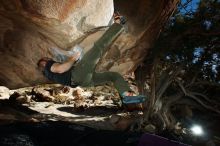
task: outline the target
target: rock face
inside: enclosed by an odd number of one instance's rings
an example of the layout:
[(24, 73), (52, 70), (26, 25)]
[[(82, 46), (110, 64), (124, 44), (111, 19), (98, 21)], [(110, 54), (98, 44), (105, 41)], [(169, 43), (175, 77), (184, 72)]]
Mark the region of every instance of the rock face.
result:
[(122, 0), (113, 2), (113, 0), (64, 0), (60, 1), (48, 0), (40, 1), (42, 0), (7, 0), (9, 1), (0, 0), (0, 56), (1, 54), (0, 60), (1, 64), (0, 69), (0, 84), (10, 88), (14, 88), (26, 86), (35, 85), (39, 83), (46, 82), (46, 80), (37, 69), (36, 63), (41, 57), (46, 56), (51, 57), (50, 48), (55, 47), (65, 50), (67, 50), (76, 44), (81, 44), (85, 49), (85, 51), (89, 50), (95, 41), (100, 37), (103, 32), (97, 28), (110, 24), (114, 9), (119, 10), (121, 14), (125, 16), (127, 20), (125, 27), (125, 32), (117, 39), (104, 56), (97, 67), (97, 71), (107, 71), (105, 70), (116, 71), (125, 74), (132, 71), (141, 63), (148, 51), (148, 49), (152, 47), (153, 42), (157, 37), (162, 27), (174, 10), (178, 1), (179, 0), (168, 0), (164, 1), (156, 0), (135, 0), (128, 2), (126, 0)]
[(0, 99), (9, 99), (10, 94), (10, 90), (6, 87), (2, 86), (0, 86)]

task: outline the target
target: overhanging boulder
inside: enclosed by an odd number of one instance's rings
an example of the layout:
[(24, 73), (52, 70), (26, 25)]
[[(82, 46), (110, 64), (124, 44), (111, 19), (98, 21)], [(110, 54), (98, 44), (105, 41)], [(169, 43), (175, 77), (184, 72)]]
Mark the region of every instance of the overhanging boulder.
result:
[[(107, 26), (110, 22), (113, 14), (114, 8), (120, 11), (120, 13), (126, 17), (127, 21), (125, 28), (126, 31), (116, 40), (109, 50), (100, 61), (96, 71), (105, 71), (107, 70), (119, 72), (125, 74), (134, 71), (136, 67), (140, 64), (153, 44), (167, 20), (175, 9), (178, 0), (167, 0), (163, 1), (157, 0), (136, 0), (128, 2), (127, 0), (116, 0), (113, 6), (113, 0), (107, 0), (103, 1), (99, 0), (71, 0), (55, 1), (51, 0), (43, 1), (35, 0), (31, 1), (25, 0), (9, 0), (11, 1), (0, 0), (0, 52), (1, 56), (0, 61), (2, 63), (0, 67), (0, 84), (12, 88), (34, 85), (39, 83), (48, 82), (37, 69), (36, 64), (39, 59), (44, 56), (51, 56), (50, 48), (55, 47), (66, 50), (78, 43), (82, 44), (84, 48), (89, 49), (102, 33), (97, 27)], [(88, 37), (92, 38), (88, 42)], [(94, 33), (87, 33), (92, 31)]]

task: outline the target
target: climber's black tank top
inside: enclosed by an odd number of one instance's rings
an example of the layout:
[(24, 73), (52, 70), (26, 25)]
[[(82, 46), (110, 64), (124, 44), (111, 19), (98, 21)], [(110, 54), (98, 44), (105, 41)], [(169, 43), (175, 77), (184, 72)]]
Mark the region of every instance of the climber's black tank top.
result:
[(48, 79), (57, 83), (70, 86), (71, 84), (71, 70), (66, 71), (68, 72), (60, 73), (55, 73), (51, 72), (51, 66), (55, 63), (56, 63), (55, 61), (51, 60), (49, 61), (48, 61), (43, 72), (44, 74)]

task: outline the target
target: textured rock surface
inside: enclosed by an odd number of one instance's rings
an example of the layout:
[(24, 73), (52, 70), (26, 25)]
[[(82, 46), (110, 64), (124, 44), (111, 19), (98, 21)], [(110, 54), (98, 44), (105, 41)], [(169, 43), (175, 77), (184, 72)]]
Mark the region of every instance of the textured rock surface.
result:
[[(66, 50), (78, 43), (80, 43), (85, 49), (85, 51), (89, 50), (93, 44), (100, 36), (104, 32), (94, 28), (108, 25), (111, 19), (114, 9), (113, 4), (113, 0), (63, 0), (61, 1), (47, 0), (42, 1), (38, 0), (9, 0), (11, 1), (0, 0), (0, 56), (1, 54), (0, 61), (2, 63), (0, 67), (0, 85), (4, 85), (10, 88), (15, 88), (24, 86), (35, 85), (46, 81), (36, 67), (36, 63), (42, 56), (52, 56), (48, 48), (55, 47)], [(114, 4), (116, 9), (120, 10), (120, 13), (127, 18), (127, 22), (125, 28), (126, 31), (118, 38), (110, 48), (109, 52), (101, 59), (97, 69), (99, 71), (105, 71), (107, 70), (120, 72), (121, 74), (125, 74), (134, 70), (141, 62), (147, 53), (148, 49), (152, 47), (153, 42), (157, 37), (162, 27), (175, 8), (178, 0), (168, 0), (164, 1), (156, 0), (136, 0), (128, 2), (127, 0), (116, 0)]]
[[(45, 84), (32, 87), (21, 88), (14, 90), (10, 90), (2, 85), (0, 88), (0, 125), (6, 123), (20, 121), (24, 121), (35, 122), (51, 120), (56, 121), (66, 121), (75, 123), (79, 123), (96, 128), (100, 129), (110, 129), (108, 130), (119, 129), (124, 130), (130, 126), (136, 119), (142, 115), (142, 112), (133, 112), (129, 113), (121, 108), (121, 101), (117, 91), (112, 85), (99, 86), (86, 88), (82, 88), (78, 87), (74, 88), (57, 84)], [(113, 118), (118, 116), (118, 119)]]
[(0, 99), (9, 99), (10, 94), (10, 90), (6, 87), (2, 86), (0, 86)]

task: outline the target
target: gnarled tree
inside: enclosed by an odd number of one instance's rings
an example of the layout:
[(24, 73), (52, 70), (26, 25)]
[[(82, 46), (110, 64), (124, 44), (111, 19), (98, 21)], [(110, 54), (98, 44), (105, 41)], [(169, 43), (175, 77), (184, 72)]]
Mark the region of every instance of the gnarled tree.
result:
[[(220, 58), (220, 42), (219, 38), (220, 30), (220, 1), (215, 1), (201, 0), (197, 5), (193, 5), (193, 11), (190, 7), (191, 1), (187, 1), (186, 3), (180, 3), (177, 11), (161, 34), (156, 44), (146, 58), (144, 64), (137, 69), (136, 74), (141, 91), (149, 96), (146, 110), (144, 120), (156, 124), (159, 130), (168, 129), (174, 129), (175, 125), (178, 121), (182, 121), (185, 126), (190, 123), (187, 120), (187, 115), (180, 115), (177, 111), (185, 112), (189, 111), (188, 115), (193, 119), (198, 114), (204, 113), (205, 110), (210, 111), (210, 117), (215, 116), (213, 117), (219, 116), (220, 112), (219, 90), (220, 90), (219, 78)], [(143, 84), (149, 85), (149, 87), (142, 88)], [(187, 107), (187, 109), (181, 107)]]

